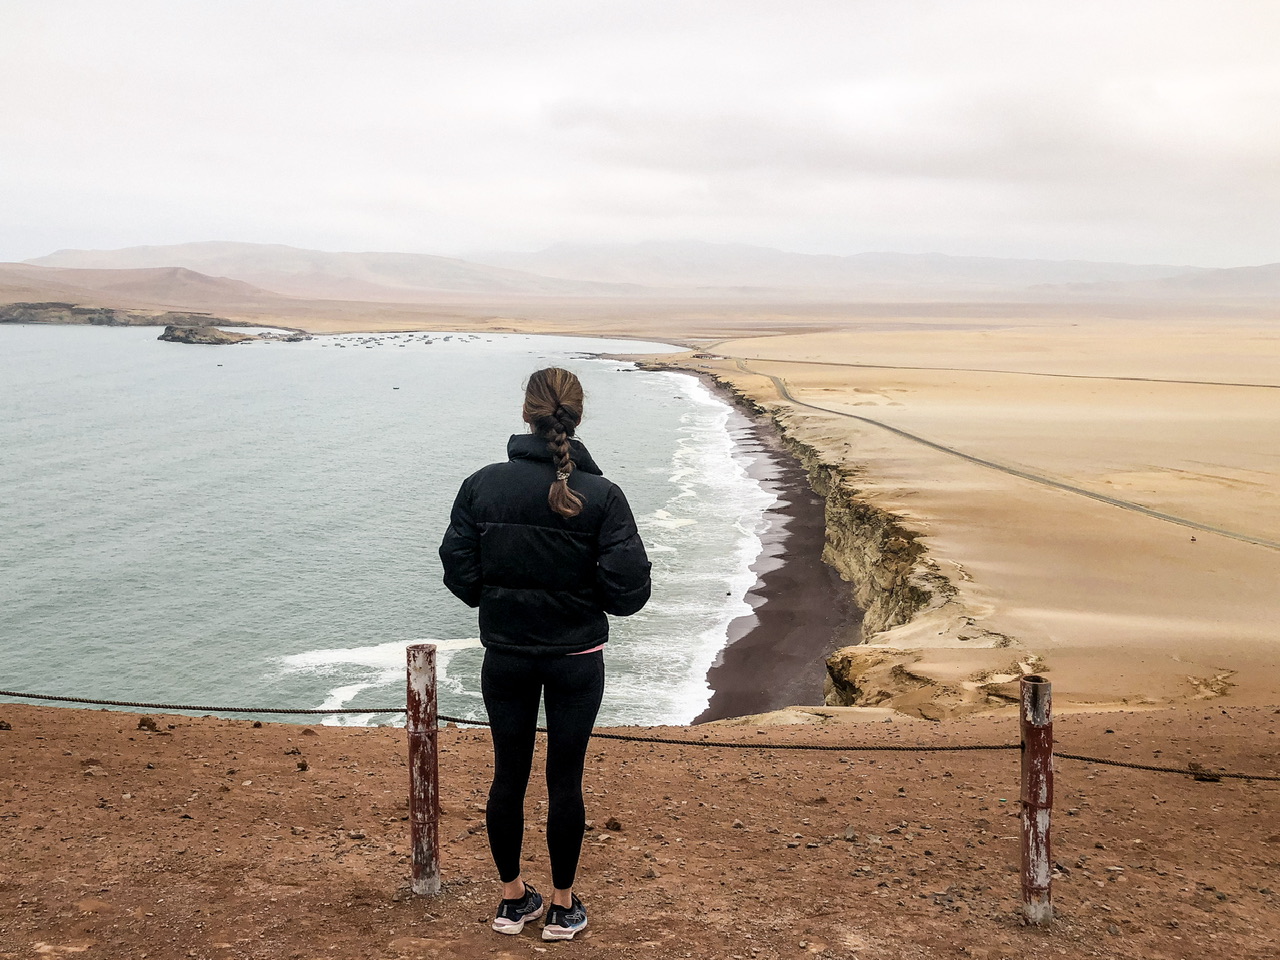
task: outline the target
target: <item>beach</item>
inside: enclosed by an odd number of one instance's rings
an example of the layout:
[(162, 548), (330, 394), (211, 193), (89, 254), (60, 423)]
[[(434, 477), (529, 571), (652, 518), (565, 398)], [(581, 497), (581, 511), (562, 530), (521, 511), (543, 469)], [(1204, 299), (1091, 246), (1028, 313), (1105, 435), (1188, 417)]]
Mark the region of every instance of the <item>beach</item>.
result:
[(707, 674), (712, 698), (695, 723), (773, 711), (794, 704), (819, 704), (824, 699), (822, 660), (836, 649), (859, 639), (861, 616), (848, 589), (833, 568), (822, 560), (826, 540), (824, 503), (809, 484), (805, 470), (783, 445), (771, 425), (759, 417), (739, 413), (730, 425), (739, 454), (750, 458), (749, 473), (779, 499), (767, 512), (761, 555), (751, 567), (758, 579), (745, 598), (753, 613), (735, 620), (729, 626), (726, 645)]

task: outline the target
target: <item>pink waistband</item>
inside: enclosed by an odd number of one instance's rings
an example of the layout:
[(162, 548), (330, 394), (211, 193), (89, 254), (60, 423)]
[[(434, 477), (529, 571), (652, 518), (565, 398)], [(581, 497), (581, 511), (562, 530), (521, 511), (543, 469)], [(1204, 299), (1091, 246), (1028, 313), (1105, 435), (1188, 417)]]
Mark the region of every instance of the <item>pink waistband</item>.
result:
[(588, 654), (603, 650), (605, 644), (602, 643), (597, 646), (587, 650), (581, 651), (576, 651), (567, 655), (579, 655)]

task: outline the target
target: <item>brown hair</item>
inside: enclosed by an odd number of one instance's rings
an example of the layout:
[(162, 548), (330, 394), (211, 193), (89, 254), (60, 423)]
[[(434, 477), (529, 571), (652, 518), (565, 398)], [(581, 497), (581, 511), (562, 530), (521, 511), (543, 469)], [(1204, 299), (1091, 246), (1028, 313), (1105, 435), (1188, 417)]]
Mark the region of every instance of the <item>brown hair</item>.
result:
[(548, 491), (548, 504), (552, 510), (566, 518), (578, 516), (586, 499), (568, 486), (568, 478), (574, 468), (570, 455), (569, 439), (582, 419), (583, 407), (583, 390), (578, 378), (568, 370), (552, 367), (534, 372), (528, 380), (523, 408), (523, 420), (531, 425), (536, 434), (546, 440), (558, 475)]

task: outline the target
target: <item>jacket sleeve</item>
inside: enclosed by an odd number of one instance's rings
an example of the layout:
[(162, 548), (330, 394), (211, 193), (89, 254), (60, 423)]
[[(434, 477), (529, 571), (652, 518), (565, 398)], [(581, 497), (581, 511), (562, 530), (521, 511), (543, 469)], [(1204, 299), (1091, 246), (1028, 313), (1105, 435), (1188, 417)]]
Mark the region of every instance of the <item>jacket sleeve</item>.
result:
[(455, 499), (451, 512), (450, 523), (444, 535), (439, 551), (444, 570), (443, 582), (450, 591), (470, 607), (478, 607), (482, 591), (480, 545), (480, 532), (471, 513), (471, 484), (469, 479), (461, 487)]
[(615, 485), (610, 491), (598, 542), (599, 551), (596, 574), (596, 593), (605, 612), (617, 616), (629, 616), (644, 607), (651, 594), (650, 564), (628, 503), (621, 490)]

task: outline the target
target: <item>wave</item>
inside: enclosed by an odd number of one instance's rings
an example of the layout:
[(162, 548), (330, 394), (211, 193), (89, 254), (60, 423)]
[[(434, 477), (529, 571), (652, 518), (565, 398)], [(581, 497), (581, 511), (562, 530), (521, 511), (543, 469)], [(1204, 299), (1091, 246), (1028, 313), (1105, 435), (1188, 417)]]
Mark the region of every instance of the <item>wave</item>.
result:
[[(333, 686), (317, 709), (342, 709), (367, 690), (387, 688), (387, 692), (398, 691), (396, 699), (400, 698), (404, 689), (407, 648), (415, 644), (430, 643), (436, 646), (437, 689), (462, 694), (466, 692), (460, 679), (449, 676), (448, 667), (457, 651), (481, 648), (480, 638), (437, 639), (427, 638), (402, 641), (394, 641), (359, 647), (318, 649), (280, 657), (280, 664), (286, 673), (309, 672), (319, 674), (334, 674), (344, 679), (352, 677), (353, 669), (364, 674), (361, 679)], [(342, 714), (326, 718), (322, 723), (329, 725), (366, 726), (372, 724), (379, 715), (373, 712), (366, 714)], [(478, 719), (473, 713), (466, 719)]]

